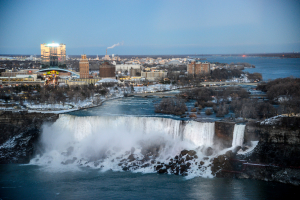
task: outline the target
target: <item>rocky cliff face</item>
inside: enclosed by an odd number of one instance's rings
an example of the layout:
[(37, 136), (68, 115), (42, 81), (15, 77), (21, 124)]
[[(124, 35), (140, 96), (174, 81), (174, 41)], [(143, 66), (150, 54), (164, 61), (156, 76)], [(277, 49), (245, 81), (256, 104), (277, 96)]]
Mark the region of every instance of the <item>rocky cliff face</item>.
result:
[(215, 122), (215, 130), (214, 145), (218, 145), (221, 149), (228, 148), (232, 146), (233, 135), (235, 123), (233, 122)]
[(250, 159), (255, 160), (259, 162), (265, 163), (269, 163), (286, 167), (292, 166), (293, 167), (300, 167), (300, 129), (294, 130), (290, 128), (286, 128), (277, 126), (257, 126), (256, 131), (260, 137), (260, 141), (258, 145), (255, 149), (251, 156), (249, 156)]
[(56, 114), (46, 113), (48, 114), (38, 113), (16, 112), (0, 111), (0, 164), (15, 163), (28, 163), (35, 149), (35, 143), (39, 137), (42, 125), (45, 122), (53, 122), (60, 117)]
[(236, 152), (231, 151), (226, 153), (225, 155), (221, 155), (213, 161), (212, 172), (218, 177), (227, 177), (250, 178), (268, 181), (274, 181), (296, 185), (300, 185), (300, 125), (299, 127), (300, 118), (281, 118), (276, 125), (267, 125), (259, 123), (247, 124), (245, 132), (245, 142), (248, 142), (254, 138), (259, 138), (259, 142), (253, 151), (245, 154), (236, 154)]

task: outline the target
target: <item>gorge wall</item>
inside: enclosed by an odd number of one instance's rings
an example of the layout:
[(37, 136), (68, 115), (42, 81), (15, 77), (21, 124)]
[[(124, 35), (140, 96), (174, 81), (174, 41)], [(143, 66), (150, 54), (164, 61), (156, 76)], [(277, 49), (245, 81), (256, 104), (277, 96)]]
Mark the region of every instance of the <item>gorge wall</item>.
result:
[(217, 122), (219, 121), (215, 122), (215, 132), (214, 143), (215, 145), (219, 145), (222, 148), (228, 148), (232, 146), (233, 135), (235, 123), (233, 122)]
[(260, 141), (257, 147), (249, 158), (253, 160), (257, 160), (259, 162), (266, 163), (275, 164), (286, 167), (300, 167), (300, 128), (298, 129), (291, 128), (279, 126), (274, 126), (258, 125), (256, 128), (256, 133), (260, 136)]
[(250, 139), (259, 138), (259, 141), (256, 147), (251, 151), (247, 153), (238, 153), (238, 148), (214, 159), (213, 164), (213, 173), (218, 177), (226, 177), (249, 178), (270, 181), (274, 181), (296, 185), (300, 185), (300, 125), (300, 118), (295, 117), (291, 118), (283, 117), (278, 119), (275, 125), (265, 124), (262, 122), (250, 123), (246, 126), (245, 133), (245, 143), (249, 143)]
[(42, 125), (46, 122), (54, 122), (60, 116), (56, 114), (46, 113), (47, 114), (39, 113), (18, 112), (4, 111), (0, 111), (0, 164), (15, 163), (27, 163), (29, 162), (34, 151), (36, 142), (39, 138)]

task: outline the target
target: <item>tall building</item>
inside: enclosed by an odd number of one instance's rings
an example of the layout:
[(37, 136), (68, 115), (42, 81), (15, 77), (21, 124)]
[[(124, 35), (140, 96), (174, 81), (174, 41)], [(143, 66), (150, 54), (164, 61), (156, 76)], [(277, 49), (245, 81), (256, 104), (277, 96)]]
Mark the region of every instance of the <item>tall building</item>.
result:
[(80, 74), (80, 78), (89, 78), (89, 64), (88, 59), (87, 59), (85, 54), (83, 55), (81, 55), (81, 59), (79, 63)]
[(50, 66), (50, 67), (57, 66), (65, 64), (66, 58), (66, 45), (61, 43), (61, 44), (56, 43), (52, 42), (53, 43), (45, 44), (47, 43), (41, 44), (41, 62), (42, 64)]
[(197, 63), (194, 61), (192, 62), (191, 63), (187, 65), (187, 69), (188, 75), (194, 75), (205, 74), (209, 74), (210, 72), (210, 63), (200, 63), (202, 62)]
[(110, 64), (106, 61), (100, 65), (99, 74), (101, 78), (115, 78), (115, 69), (116, 71), (115, 65), (112, 65)]

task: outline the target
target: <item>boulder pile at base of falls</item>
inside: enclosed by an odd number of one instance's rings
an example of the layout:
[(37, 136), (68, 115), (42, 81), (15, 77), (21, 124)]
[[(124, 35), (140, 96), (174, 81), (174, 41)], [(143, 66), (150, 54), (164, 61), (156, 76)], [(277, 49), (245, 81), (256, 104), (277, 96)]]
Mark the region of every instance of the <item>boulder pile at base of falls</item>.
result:
[[(143, 168), (152, 166), (154, 171), (156, 171), (159, 173), (166, 173), (178, 175), (187, 175), (188, 171), (191, 167), (193, 165), (197, 166), (200, 171), (200, 168), (203, 172), (207, 167), (203, 166), (204, 162), (203, 161), (197, 162), (198, 160), (198, 156), (196, 155), (196, 151), (192, 150), (182, 150), (180, 154), (175, 156), (174, 158), (171, 158), (164, 163), (164, 162), (157, 161), (154, 159), (150, 159), (149, 156), (153, 154), (148, 152), (149, 153), (144, 154), (145, 157), (143, 159), (135, 158), (133, 154), (130, 154), (127, 159), (124, 159), (120, 161), (119, 166), (121, 166), (124, 171), (130, 170), (134, 170), (140, 167)], [(150, 161), (150, 164), (149, 162), (146, 161)], [(146, 164), (143, 163), (147, 162)]]

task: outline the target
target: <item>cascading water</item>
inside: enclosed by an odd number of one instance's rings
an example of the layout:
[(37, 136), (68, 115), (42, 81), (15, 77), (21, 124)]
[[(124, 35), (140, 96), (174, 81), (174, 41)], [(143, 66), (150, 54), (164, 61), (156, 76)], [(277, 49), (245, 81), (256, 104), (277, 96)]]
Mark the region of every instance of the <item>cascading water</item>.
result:
[(243, 145), (244, 139), (244, 135), (245, 125), (239, 125), (235, 124), (234, 128), (233, 137), (232, 143), (232, 147), (241, 146)]
[(213, 144), (213, 139), (215, 131), (215, 124), (213, 123), (201, 123), (193, 121), (190, 121), (185, 127), (185, 129), (183, 133), (184, 137), (184, 140), (190, 141), (197, 145), (198, 146), (212, 146)]
[[(194, 176), (211, 176), (208, 165), (210, 164), (209, 157), (203, 153), (206, 147), (213, 147), (214, 123), (186, 122), (171, 119), (163, 118), (131, 117), (107, 117), (91, 116), (83, 117), (67, 115), (60, 115), (59, 119), (53, 124), (49, 126), (44, 125), (40, 143), (42, 148), (37, 156), (31, 160), (31, 164), (43, 165), (48, 167), (69, 169), (69, 166), (85, 166), (107, 170), (111, 169), (118, 171), (126, 169), (139, 172), (153, 172), (158, 163), (168, 163), (181, 153), (182, 150), (195, 150), (197, 156), (193, 155), (189, 158), (189, 175)], [(188, 160), (188, 155), (182, 155), (182, 159)], [(202, 161), (201, 166), (198, 164)]]

